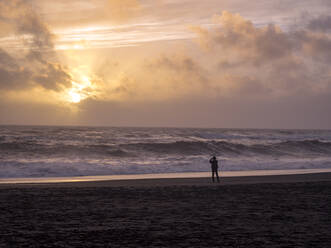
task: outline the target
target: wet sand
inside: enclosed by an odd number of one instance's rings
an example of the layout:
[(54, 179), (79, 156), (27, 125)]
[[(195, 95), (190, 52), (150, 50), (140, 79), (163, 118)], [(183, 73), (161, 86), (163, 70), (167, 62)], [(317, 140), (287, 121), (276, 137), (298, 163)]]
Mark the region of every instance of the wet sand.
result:
[(331, 247), (331, 173), (320, 173), (318, 174), (222, 178), (221, 184), (213, 183), (207, 178), (124, 180), (89, 182), (42, 184), (0, 184), (0, 247)]

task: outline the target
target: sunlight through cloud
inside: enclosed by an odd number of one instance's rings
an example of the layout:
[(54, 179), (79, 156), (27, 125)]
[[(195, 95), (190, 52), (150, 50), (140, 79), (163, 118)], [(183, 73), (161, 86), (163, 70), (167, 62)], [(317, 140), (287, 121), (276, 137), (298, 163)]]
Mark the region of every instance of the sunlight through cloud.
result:
[(78, 70), (74, 70), (73, 75), (73, 77), (75, 81), (72, 81), (72, 83), (71, 88), (65, 90), (64, 94), (65, 96), (65, 101), (72, 103), (79, 103), (84, 100), (90, 97), (95, 97), (97, 94), (97, 86), (91, 82), (90, 78)]

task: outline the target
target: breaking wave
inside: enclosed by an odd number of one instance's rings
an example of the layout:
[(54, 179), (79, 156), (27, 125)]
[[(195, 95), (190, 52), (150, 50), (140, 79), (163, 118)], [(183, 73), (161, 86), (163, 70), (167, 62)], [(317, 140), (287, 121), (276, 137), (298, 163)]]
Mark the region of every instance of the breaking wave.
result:
[(137, 156), (148, 153), (162, 155), (192, 155), (215, 154), (229, 156), (251, 156), (255, 155), (268, 156), (331, 156), (331, 142), (327, 142), (316, 140), (305, 140), (301, 141), (287, 141), (275, 143), (263, 144), (254, 144), (250, 145), (223, 141), (178, 141), (166, 143), (162, 142), (122, 144), (114, 144), (68, 145), (60, 144), (54, 145), (40, 144), (32, 142), (20, 142), (0, 143), (0, 150), (7, 153), (18, 153), (48, 155), (56, 155), (103, 156), (126, 157)]
[(0, 126), (0, 177), (35, 177), (128, 174), (184, 172), (200, 172), (209, 170), (209, 159), (211, 155), (216, 155), (220, 160), (224, 170), (269, 170), (276, 169), (331, 168), (331, 131), (325, 130), (279, 130), (197, 129), (155, 128), (121, 128), (65, 127), (32, 127)]

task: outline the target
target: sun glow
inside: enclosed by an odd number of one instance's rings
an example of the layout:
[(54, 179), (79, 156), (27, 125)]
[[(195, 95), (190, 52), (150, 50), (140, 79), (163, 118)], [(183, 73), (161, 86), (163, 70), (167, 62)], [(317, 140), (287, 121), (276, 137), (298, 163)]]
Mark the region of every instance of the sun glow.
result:
[(94, 95), (95, 95), (95, 85), (93, 85), (88, 76), (82, 74), (80, 75), (79, 75), (78, 79), (74, 81), (72, 81), (72, 87), (67, 90), (65, 100), (71, 103), (79, 103), (83, 100)]
[(73, 90), (70, 90), (68, 93), (71, 99), (69, 100), (73, 103), (79, 103), (81, 100), (81, 95)]

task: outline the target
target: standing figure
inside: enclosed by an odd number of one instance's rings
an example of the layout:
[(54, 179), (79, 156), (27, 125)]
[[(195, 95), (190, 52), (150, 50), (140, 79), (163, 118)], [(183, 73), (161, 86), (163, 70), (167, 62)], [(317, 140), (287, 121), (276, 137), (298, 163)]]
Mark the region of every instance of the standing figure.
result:
[(214, 177), (216, 173), (217, 182), (220, 182), (218, 172), (218, 161), (214, 155), (209, 161), (211, 165), (212, 175), (212, 180), (214, 183), (214, 180), (215, 182)]

